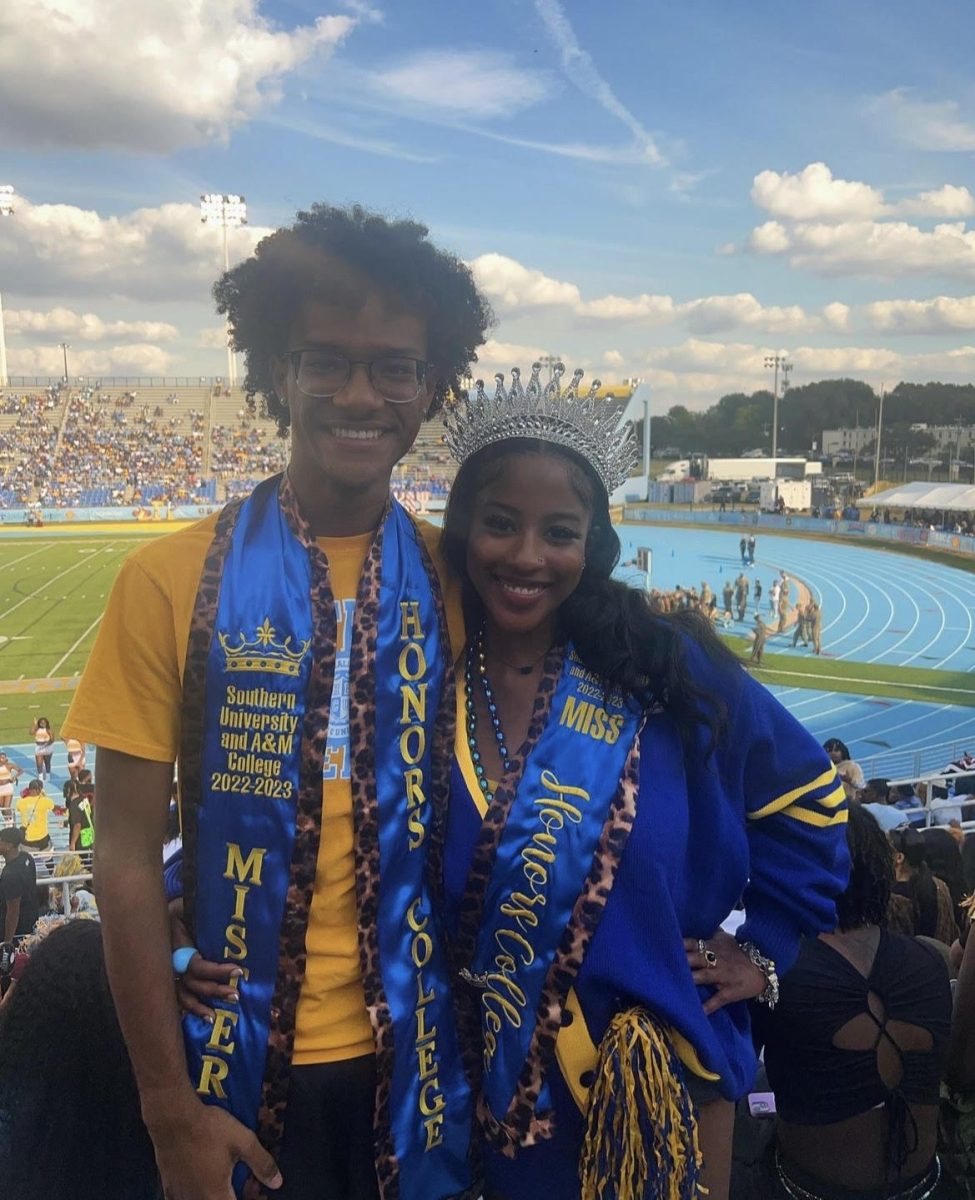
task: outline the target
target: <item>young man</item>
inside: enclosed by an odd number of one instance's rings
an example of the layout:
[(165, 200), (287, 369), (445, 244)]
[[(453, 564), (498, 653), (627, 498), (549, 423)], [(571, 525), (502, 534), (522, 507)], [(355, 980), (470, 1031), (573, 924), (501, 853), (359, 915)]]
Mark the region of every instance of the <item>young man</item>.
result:
[[(443, 787), (452, 746), (453, 658), (433, 551), (438, 532), (415, 524), (389, 497), (390, 474), (482, 343), (490, 315), (463, 263), (430, 245), (423, 226), (317, 205), (222, 278), (214, 292), (247, 362), (246, 388), (292, 436), (288, 471), (215, 517), (138, 550), (123, 566), (67, 723), (67, 734), (99, 747), (97, 888), (109, 973), (167, 1194), (171, 1200), (226, 1200), (231, 1182), (247, 1197), (281, 1185), (288, 1200), (385, 1197), (430, 1200), (466, 1191), (470, 1104), (457, 1049), (446, 964), (435, 932), (427, 879), (436, 879)], [(185, 919), (202, 958), (229, 964), (213, 982), (213, 1020), (188, 1016), (180, 1035), (173, 985), (194, 951), (171, 953), (161, 865), (174, 760), (178, 758), (182, 795)], [(450, 612), (455, 650), (464, 638), (459, 610)]]

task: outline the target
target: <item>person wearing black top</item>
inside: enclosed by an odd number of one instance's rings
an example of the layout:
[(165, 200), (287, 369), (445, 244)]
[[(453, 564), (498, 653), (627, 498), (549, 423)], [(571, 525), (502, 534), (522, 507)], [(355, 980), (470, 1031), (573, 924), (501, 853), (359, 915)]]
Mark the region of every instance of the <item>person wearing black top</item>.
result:
[(838, 931), (805, 941), (793, 969), (782, 979), (780, 1005), (764, 1019), (765, 1061), (779, 1116), (771, 1195), (784, 1200), (920, 1200), (940, 1196), (940, 1166), (936, 1157), (939, 1087), (946, 1060), (951, 1017), (951, 992), (944, 960), (924, 943), (885, 929), (893, 878), (892, 856), (886, 838), (872, 815), (855, 805), (849, 813), (850, 885), (837, 903)]
[(0, 933), (4, 942), (9, 942), (16, 936), (31, 933), (39, 914), (35, 864), (32, 856), (22, 850), (23, 831), (15, 828), (0, 829), (0, 856), (4, 861), (3, 870), (0, 876)]

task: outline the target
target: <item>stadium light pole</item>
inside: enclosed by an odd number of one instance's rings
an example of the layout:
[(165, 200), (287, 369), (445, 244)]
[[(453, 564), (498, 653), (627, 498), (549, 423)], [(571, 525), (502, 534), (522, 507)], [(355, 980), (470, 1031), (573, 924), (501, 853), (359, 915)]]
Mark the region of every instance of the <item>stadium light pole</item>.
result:
[(879, 485), (879, 480), (881, 456), (881, 445), (882, 431), (883, 409), (885, 393), (885, 386), (883, 383), (880, 388), (879, 398), (878, 413), (877, 432), (875, 454), (875, 469), (874, 490), (876, 491)]
[(773, 416), (772, 445), (773, 477), (777, 477), (778, 423), (778, 405), (779, 401), (778, 388), (778, 377), (781, 369), (786, 382), (791, 367), (784, 354), (764, 356), (764, 368), (773, 370)]
[[(9, 383), (2, 302), (2, 295), (0, 295), (0, 386), (5, 386)], [(11, 185), (0, 185), (0, 218), (13, 215), (15, 210), (13, 202), (14, 190)]]
[(69, 343), (65, 342), (62, 342), (57, 344), (62, 351), (64, 368), (64, 381), (66, 385), (69, 378), (68, 368), (67, 351), (71, 348)]
[[(220, 225), (222, 232), (224, 271), (229, 271), (228, 228), (237, 228), (248, 223), (245, 199), (242, 195), (207, 193), (200, 196), (200, 207), (201, 221), (205, 224)], [(227, 328), (228, 385), (232, 387), (236, 386), (236, 361), (231, 341), (230, 328), (228, 319)]]

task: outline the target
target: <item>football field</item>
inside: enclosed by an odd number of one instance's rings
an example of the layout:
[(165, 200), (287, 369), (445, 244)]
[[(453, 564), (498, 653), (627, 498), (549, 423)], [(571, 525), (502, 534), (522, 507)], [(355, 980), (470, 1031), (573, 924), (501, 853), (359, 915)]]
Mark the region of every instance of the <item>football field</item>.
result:
[(47, 716), (57, 734), (95, 639), (110, 588), (126, 555), (148, 537), (171, 531), (171, 525), (130, 533), (86, 531), (19, 533), (0, 539), (0, 747), (31, 742), (30, 723), (37, 716)]

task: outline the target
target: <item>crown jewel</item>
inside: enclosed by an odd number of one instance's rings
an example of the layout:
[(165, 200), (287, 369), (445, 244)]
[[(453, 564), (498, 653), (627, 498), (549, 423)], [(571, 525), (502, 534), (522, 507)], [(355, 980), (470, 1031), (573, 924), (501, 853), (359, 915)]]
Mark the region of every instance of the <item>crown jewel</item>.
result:
[(602, 381), (594, 379), (587, 394), (580, 394), (579, 387), (584, 371), (576, 369), (569, 384), (563, 389), (560, 382), (565, 370), (563, 363), (554, 364), (552, 380), (544, 389), (540, 381), (541, 363), (535, 362), (527, 386), (522, 386), (520, 369), (512, 368), (510, 385), (506, 390), (502, 373), (495, 374), (496, 387), (493, 397), (487, 396), (482, 379), (476, 381), (475, 390), (453, 406), (445, 415), (446, 443), (454, 458), (461, 464), (488, 445), (515, 438), (535, 439), (559, 445), (575, 452), (589, 463), (609, 495), (628, 478), (639, 456), (630, 422), (621, 425), (619, 410), (610, 402), (596, 399)]

